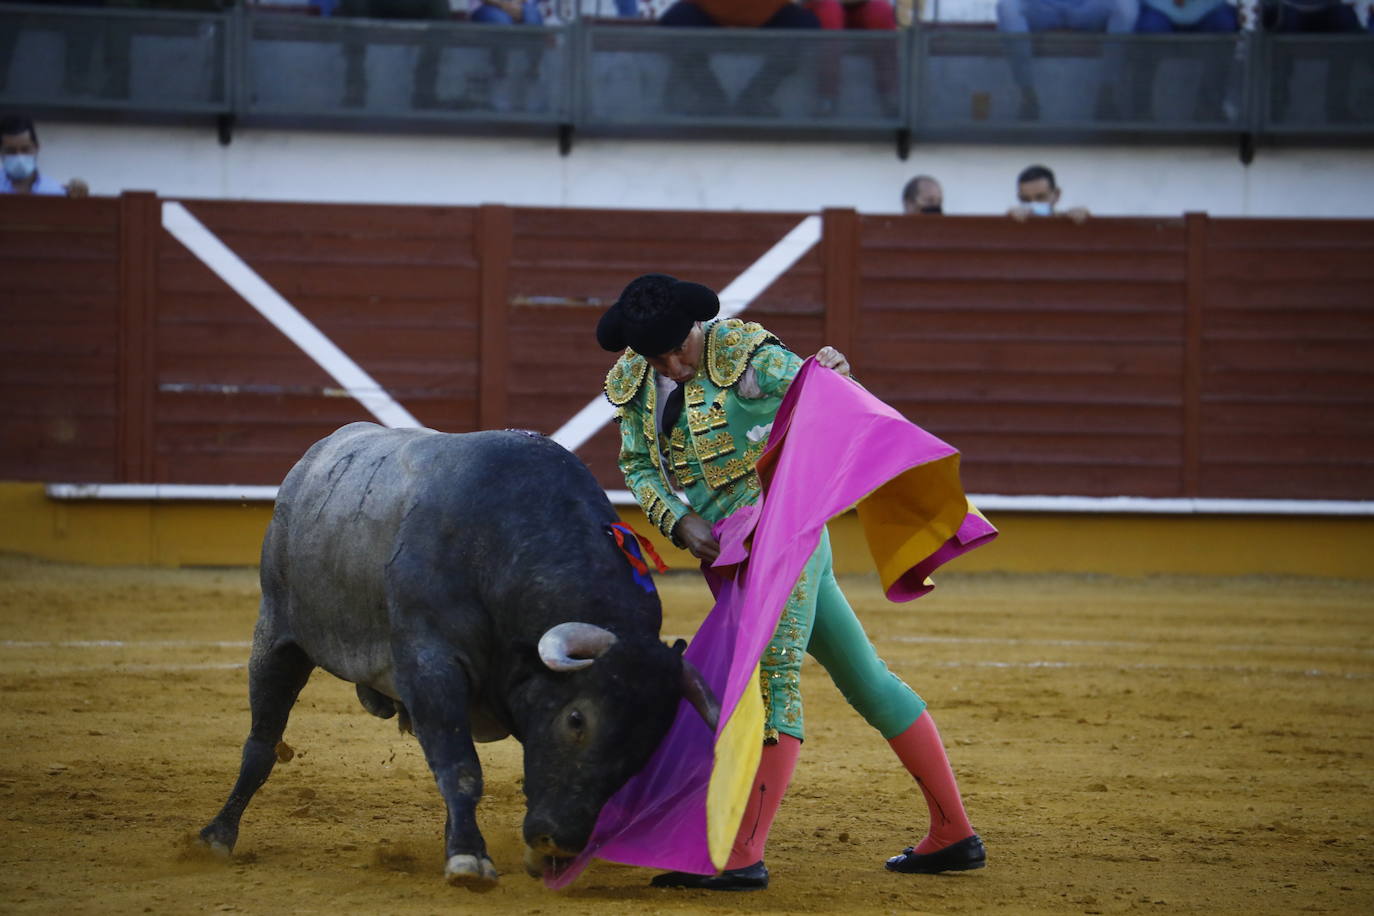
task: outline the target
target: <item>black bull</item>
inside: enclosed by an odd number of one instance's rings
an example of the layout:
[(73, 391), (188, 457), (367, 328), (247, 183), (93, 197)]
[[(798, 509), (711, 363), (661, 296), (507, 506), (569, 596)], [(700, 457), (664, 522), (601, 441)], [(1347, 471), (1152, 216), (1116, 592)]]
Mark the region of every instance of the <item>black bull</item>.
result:
[(221, 811), (199, 835), (222, 856), (232, 852), (242, 811), (269, 774), (293, 704), (315, 666), (355, 684), (364, 707), (383, 718), (398, 714), (418, 739), (447, 808), (445, 874), (450, 882), (480, 890), (494, 886), (498, 878), (473, 815), (483, 787), (474, 743), (513, 735), (524, 744), (526, 868), (535, 874), (583, 848), (603, 802), (642, 766), (663, 737), (684, 695), (714, 726), (715, 701), (678, 646), (660, 642), (661, 607), (657, 594), (642, 588), (608, 530), (617, 515), (588, 469), (565, 449), (536, 434), (508, 431), (445, 434), (353, 423), (315, 444), (288, 474), (280, 489), (261, 555), (261, 603), (249, 665), (251, 724), (237, 781)]

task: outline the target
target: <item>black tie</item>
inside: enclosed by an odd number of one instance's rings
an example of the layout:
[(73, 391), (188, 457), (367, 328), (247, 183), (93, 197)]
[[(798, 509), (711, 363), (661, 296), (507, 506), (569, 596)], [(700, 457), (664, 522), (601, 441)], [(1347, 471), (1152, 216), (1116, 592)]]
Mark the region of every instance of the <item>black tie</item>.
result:
[(661, 424), (661, 432), (663, 436), (668, 437), (680, 416), (683, 408), (684, 398), (684, 386), (680, 382), (669, 394), (665, 401)]

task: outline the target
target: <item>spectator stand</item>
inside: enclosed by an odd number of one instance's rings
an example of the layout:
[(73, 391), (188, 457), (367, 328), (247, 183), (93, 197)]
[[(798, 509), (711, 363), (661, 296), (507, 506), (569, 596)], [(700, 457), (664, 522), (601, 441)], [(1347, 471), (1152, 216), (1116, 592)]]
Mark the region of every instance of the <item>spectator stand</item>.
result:
[(448, 21), (378, 20), (283, 15), (270, 4), (254, 4), (243, 15), (240, 91), (235, 110), (251, 123), (309, 124), (332, 127), (367, 126), (430, 129), (447, 126), (507, 133), (566, 124), (570, 117), (568, 29), (545, 25), (475, 25), (466, 21), (466, 11), (456, 11)]
[[(802, 136), (841, 139), (895, 136), (902, 156), (911, 140), (1119, 142), (1133, 137), (1208, 142), (1241, 140), (1244, 159), (1256, 141), (1367, 143), (1374, 139), (1374, 35), (1276, 35), (1251, 29), (1236, 35), (1110, 35), (1058, 31), (1009, 36), (993, 28), (991, 0), (929, 0), (912, 28), (889, 32), (658, 29), (652, 25), (657, 6), (641, 1), (635, 18), (621, 17), (615, 0), (544, 0), (548, 25), (500, 26), (465, 22), (469, 0), (456, 0), (449, 21), (367, 20), (320, 15), (329, 1), (254, 0), (203, 13), (0, 4), (0, 105), (46, 117), (216, 124), (225, 143), (236, 123), (365, 130), (513, 134), (555, 132), (567, 153), (573, 133), (694, 137)], [(1018, 44), (1029, 51), (1040, 107), (1031, 118), (1019, 109), (1008, 54)], [(1114, 105), (1100, 104), (1103, 86), (1112, 88)]]

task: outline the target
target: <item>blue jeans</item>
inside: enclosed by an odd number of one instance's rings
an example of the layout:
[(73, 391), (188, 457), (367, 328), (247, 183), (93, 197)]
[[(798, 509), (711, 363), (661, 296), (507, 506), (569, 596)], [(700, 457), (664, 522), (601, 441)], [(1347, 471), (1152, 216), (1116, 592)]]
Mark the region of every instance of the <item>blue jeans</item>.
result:
[(1132, 31), (1137, 20), (1138, 0), (999, 0), (996, 9), (999, 30), (1013, 32), (1034, 32), (1050, 30), (1063, 30), (1123, 33)]
[[(498, 7), (485, 3), (471, 14), (469, 21), (488, 24), (511, 25), (516, 24), (510, 15)], [(524, 16), (522, 24), (529, 25), (543, 25), (542, 15), (535, 0), (527, 0), (522, 5)]]
[[(1134, 31), (1139, 10), (1139, 0), (998, 0), (997, 9), (998, 28), (1003, 32), (1020, 33), (1054, 30), (1070, 30), (1119, 34)], [(1031, 68), (1031, 46), (1027, 40), (1009, 42), (1008, 57), (1013, 77), (1023, 94), (1034, 94)], [(1106, 49), (1103, 60), (1103, 89), (1118, 80), (1122, 68), (1120, 48), (1114, 44)]]
[(1137, 33), (1161, 34), (1181, 32), (1233, 33), (1239, 31), (1239, 21), (1236, 8), (1228, 3), (1221, 3), (1196, 22), (1188, 25), (1176, 23), (1163, 13), (1150, 6), (1142, 5), (1135, 28)]

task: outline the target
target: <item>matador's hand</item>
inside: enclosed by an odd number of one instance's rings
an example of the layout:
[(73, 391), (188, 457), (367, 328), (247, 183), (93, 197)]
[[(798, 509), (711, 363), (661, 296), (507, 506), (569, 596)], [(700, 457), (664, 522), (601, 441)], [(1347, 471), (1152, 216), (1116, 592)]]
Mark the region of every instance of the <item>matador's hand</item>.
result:
[(817, 362), (824, 367), (832, 369), (842, 376), (849, 377), (851, 372), (849, 363), (844, 355), (833, 347), (829, 346), (824, 346), (817, 352), (816, 357)]
[(680, 519), (673, 531), (676, 538), (692, 555), (701, 560), (712, 562), (718, 557), (720, 549), (719, 543), (712, 532), (710, 523), (696, 513), (689, 513)]

